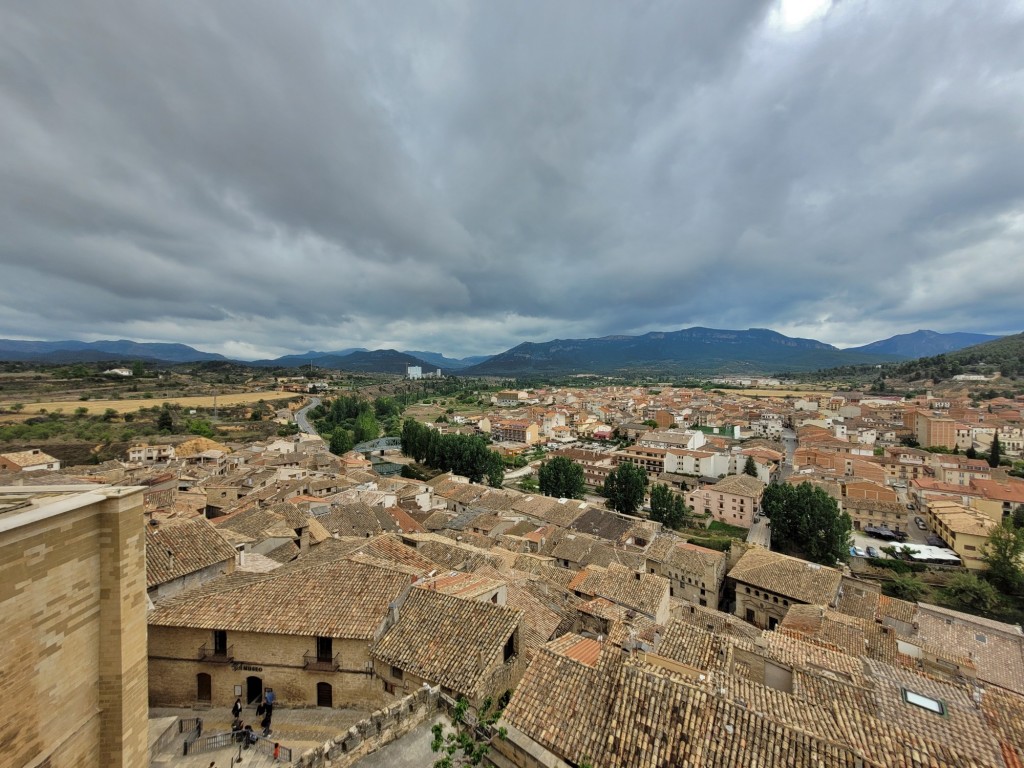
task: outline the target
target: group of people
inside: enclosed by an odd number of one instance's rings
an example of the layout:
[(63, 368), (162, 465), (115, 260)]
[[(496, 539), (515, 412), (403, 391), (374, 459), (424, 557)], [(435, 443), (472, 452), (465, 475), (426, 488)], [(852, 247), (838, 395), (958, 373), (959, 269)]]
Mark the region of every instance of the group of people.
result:
[[(233, 716), (232, 731), (237, 741), (242, 741), (246, 747), (256, 743), (257, 736), (253, 729), (252, 725), (243, 725), (241, 718), (243, 706), (239, 697), (234, 704), (231, 711)], [(262, 736), (266, 738), (272, 733), (271, 728), (273, 709), (275, 697), (272, 690), (268, 690), (256, 710), (257, 716), (262, 716), (260, 723), (262, 730)]]

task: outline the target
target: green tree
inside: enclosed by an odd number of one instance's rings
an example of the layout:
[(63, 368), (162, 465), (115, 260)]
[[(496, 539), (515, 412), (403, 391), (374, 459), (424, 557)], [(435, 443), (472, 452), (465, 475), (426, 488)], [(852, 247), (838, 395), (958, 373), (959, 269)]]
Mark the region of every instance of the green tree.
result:
[(743, 473), (749, 476), (757, 478), (757, 469), (756, 465), (752, 456), (747, 456), (745, 464), (743, 469)]
[(1024, 504), (1018, 504), (1014, 510), (1011, 518), (1014, 527), (1018, 529), (1024, 529)]
[(132, 374), (134, 378), (141, 378), (145, 373), (145, 368), (143, 362), (138, 360), (132, 363)]
[(645, 471), (639, 467), (629, 462), (624, 462), (609, 474), (604, 483), (601, 494), (606, 497), (611, 508), (621, 513), (633, 515), (642, 505), (648, 480)]
[(993, 530), (989, 537), (983, 557), (988, 566), (987, 577), (990, 582), (1005, 593), (1017, 594), (1024, 586), (1024, 573), (1021, 566), (1021, 557), (1024, 552), (1024, 528), (1015, 527), (1015, 516), (1005, 520)]
[(691, 511), (686, 505), (681, 495), (674, 493), (666, 484), (656, 484), (652, 486), (650, 495), (651, 519), (657, 522), (661, 522), (666, 527), (678, 530), (683, 527)]
[(1001, 455), (1001, 446), (1000, 444), (997, 430), (994, 434), (988, 456), (988, 462), (989, 466), (994, 468), (999, 466)]
[(359, 413), (355, 420), (354, 429), (354, 439), (356, 443), (374, 440), (378, 438), (380, 434), (380, 427), (378, 422), (372, 411), (367, 410)]
[(970, 459), (978, 459), (978, 454), (976, 450), (972, 444), (971, 446), (967, 448), (965, 452), (965, 456)]
[(952, 607), (962, 610), (966, 610), (988, 612), (998, 606), (1000, 599), (998, 592), (993, 585), (980, 579), (976, 575), (969, 573), (959, 573), (954, 575), (944, 589), (948, 604)]
[(771, 521), (771, 542), (774, 548), (784, 551), (796, 551), (812, 561), (832, 566), (838, 561), (848, 560), (852, 525), (852, 520), (848, 514), (840, 511), (835, 500), (821, 488), (805, 482), (795, 486), (786, 483), (768, 486), (765, 490), (762, 501), (762, 509)]
[(915, 602), (919, 601), (926, 591), (925, 585), (917, 577), (910, 575), (896, 575), (891, 582), (883, 584), (883, 591), (889, 596), (904, 600), (911, 602)]
[(160, 412), (157, 421), (157, 428), (161, 431), (166, 431), (170, 432), (173, 431), (173, 419), (169, 408), (165, 407)]
[(342, 455), (352, 450), (354, 446), (354, 441), (352, 433), (348, 430), (338, 426), (331, 434), (329, 442), (329, 448), (330, 452), (336, 455)]
[(544, 495), (559, 498), (582, 499), (585, 489), (584, 473), (582, 466), (565, 456), (559, 456), (546, 461), (539, 467), (538, 480), (540, 490)]
[[(468, 701), (461, 696), (450, 714), (450, 722), (447, 728), (444, 723), (437, 723), (432, 726), (431, 752), (442, 756), (433, 763), (433, 768), (458, 768), (481, 765), (490, 749), (490, 739), (486, 735), (501, 716), (502, 707), (494, 705), (490, 697), (485, 699), (480, 709), (475, 715), (471, 713)], [(501, 739), (507, 738), (507, 731), (503, 727), (497, 729), (497, 736)]]
[(202, 419), (192, 419), (186, 421), (186, 432), (211, 439), (215, 434), (213, 426), (208, 420)]

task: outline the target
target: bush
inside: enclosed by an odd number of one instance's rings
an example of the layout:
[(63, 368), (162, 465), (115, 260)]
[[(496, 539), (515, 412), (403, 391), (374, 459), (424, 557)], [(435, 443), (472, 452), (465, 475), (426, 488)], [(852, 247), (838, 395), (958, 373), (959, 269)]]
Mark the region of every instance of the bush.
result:
[(923, 572), (927, 570), (927, 566), (921, 563), (909, 562), (903, 560), (897, 559), (867, 558), (868, 563), (875, 567), (888, 569), (900, 574), (905, 574), (913, 572)]
[(732, 538), (722, 538), (716, 537), (712, 538), (696, 537), (689, 537), (688, 542), (695, 545), (724, 552), (728, 552), (731, 548), (732, 542)]

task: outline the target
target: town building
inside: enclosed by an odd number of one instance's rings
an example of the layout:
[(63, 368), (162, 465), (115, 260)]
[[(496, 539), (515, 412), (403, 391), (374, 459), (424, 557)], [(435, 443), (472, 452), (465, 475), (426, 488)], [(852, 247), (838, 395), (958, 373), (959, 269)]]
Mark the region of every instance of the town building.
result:
[(837, 599), (843, 575), (837, 570), (754, 546), (746, 551), (727, 574), (735, 586), (735, 615), (761, 628), (774, 629), (785, 617), (791, 605), (805, 604), (831, 606)]
[(687, 494), (687, 504), (698, 515), (703, 514), (708, 515), (719, 521), (732, 525), (749, 528), (760, 511), (765, 485), (757, 479), (744, 474), (727, 476), (713, 485), (705, 485)]
[(0, 454), (0, 471), (15, 473), (38, 471), (57, 471), (61, 469), (60, 461), (39, 449), (30, 449), (23, 451)]
[[(159, 602), (149, 616), (150, 706), (191, 706), (196, 703), (229, 708), (238, 696), (246, 703), (259, 701), (270, 689), (283, 706), (376, 707), (389, 699), (373, 676), (369, 648), (394, 623), (396, 607), (404, 600), (419, 570), (384, 564), (378, 558), (372, 563), (357, 562), (343, 556), (331, 560), (320, 552), (316, 557), (302, 558), (264, 574), (236, 571)], [(335, 556), (346, 554), (338, 547), (332, 547)]]

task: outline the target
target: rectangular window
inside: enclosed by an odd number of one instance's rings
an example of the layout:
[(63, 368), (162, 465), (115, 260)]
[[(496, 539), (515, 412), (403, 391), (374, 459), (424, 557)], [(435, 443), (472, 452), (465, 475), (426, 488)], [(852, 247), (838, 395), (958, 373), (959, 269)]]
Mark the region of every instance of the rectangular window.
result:
[(919, 707), (940, 715), (945, 715), (945, 707), (943, 702), (914, 692), (906, 689), (902, 689), (903, 698), (908, 703)]
[(398, 680), (402, 680), (404, 676), (403, 670), (397, 667), (392, 665), (390, 669), (391, 678), (392, 677)]

